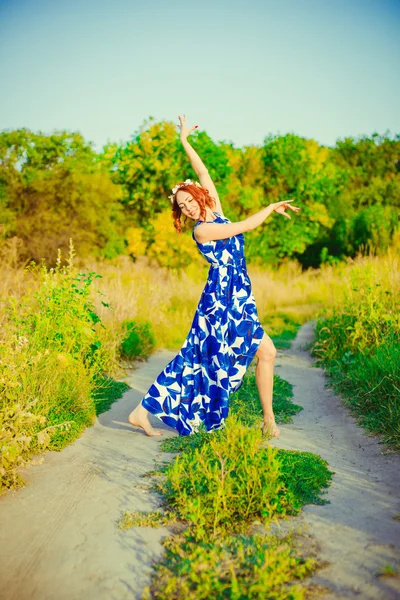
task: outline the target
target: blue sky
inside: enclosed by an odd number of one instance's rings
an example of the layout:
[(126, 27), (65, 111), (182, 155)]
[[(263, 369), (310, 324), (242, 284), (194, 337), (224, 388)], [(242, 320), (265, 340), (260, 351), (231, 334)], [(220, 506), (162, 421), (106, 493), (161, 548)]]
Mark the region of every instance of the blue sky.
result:
[(331, 146), (339, 138), (381, 132), (400, 133), (400, 2), (396, 0), (209, 0), (195, 2), (175, 0), (0, 0), (0, 130), (23, 127), (47, 133), (63, 129), (79, 131), (100, 150), (104, 143), (127, 141), (148, 116), (178, 122), (177, 115), (187, 113), (189, 126), (196, 124), (216, 141), (232, 141), (237, 147), (262, 143), (265, 135), (292, 132)]

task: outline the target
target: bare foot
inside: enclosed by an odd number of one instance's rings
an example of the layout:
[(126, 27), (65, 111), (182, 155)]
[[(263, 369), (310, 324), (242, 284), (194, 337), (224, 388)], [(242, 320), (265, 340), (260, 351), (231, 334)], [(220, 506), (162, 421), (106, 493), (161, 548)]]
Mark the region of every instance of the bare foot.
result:
[(147, 411), (141, 405), (137, 405), (139, 406), (131, 412), (128, 418), (129, 423), (133, 426), (143, 429), (148, 436), (161, 436), (163, 433), (153, 428), (148, 419), (147, 415)]
[(267, 435), (270, 437), (278, 437), (280, 434), (280, 430), (277, 426), (274, 419), (268, 420), (270, 419), (266, 420), (265, 420), (262, 426), (262, 431), (263, 435)]

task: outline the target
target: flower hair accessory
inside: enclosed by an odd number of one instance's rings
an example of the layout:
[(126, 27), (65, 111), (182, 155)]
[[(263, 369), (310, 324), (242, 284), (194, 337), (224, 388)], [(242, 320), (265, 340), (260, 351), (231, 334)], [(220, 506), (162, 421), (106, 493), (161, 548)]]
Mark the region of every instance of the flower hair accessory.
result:
[(196, 181), (194, 183), (192, 180), (188, 179), (182, 183), (178, 184), (172, 188), (172, 195), (168, 196), (172, 204), (173, 203), (174, 197), (177, 191), (182, 187), (188, 185), (194, 185), (201, 188), (202, 187), (200, 183)]

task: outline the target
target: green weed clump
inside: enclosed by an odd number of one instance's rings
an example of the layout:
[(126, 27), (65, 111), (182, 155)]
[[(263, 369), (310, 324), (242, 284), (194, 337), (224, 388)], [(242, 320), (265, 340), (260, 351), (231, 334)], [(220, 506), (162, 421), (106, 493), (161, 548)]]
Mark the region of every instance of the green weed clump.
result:
[(129, 359), (140, 358), (147, 359), (154, 350), (156, 346), (156, 337), (151, 322), (143, 321), (124, 320), (121, 325), (124, 334), (124, 338), (121, 344), (121, 350), (122, 356)]
[(399, 260), (389, 258), (386, 263), (369, 261), (354, 267), (347, 282), (347, 288), (344, 303), (336, 303), (334, 307), (319, 318), (316, 328), (316, 341), (313, 347), (313, 352), (331, 377), (335, 390), (341, 393), (347, 405), (351, 408), (361, 424), (371, 431), (382, 435), (384, 443), (390, 444), (395, 449), (400, 449), (400, 295), (400, 269)]
[[(262, 425), (263, 414), (254, 373), (250, 368), (243, 379), (242, 385), (238, 391), (232, 394), (229, 399), (229, 415), (234, 415), (241, 423), (250, 427)], [(295, 404), (292, 400), (293, 394), (293, 386), (278, 375), (274, 375), (274, 389), (273, 393), (274, 401), (274, 413), (277, 424), (288, 423), (293, 421), (292, 416), (304, 409), (299, 405)], [(171, 437), (162, 441), (162, 449), (167, 452), (171, 452), (192, 451), (200, 447), (210, 439), (208, 434), (204, 428), (200, 428), (196, 435)]]
[(117, 381), (111, 377), (103, 374), (98, 374), (95, 378), (95, 388), (92, 393), (92, 397), (96, 413), (98, 415), (110, 409), (111, 405), (125, 393), (131, 387), (123, 381)]
[(155, 573), (150, 586), (144, 591), (143, 600), (185, 600), (192, 597), (198, 600), (224, 600), (228, 598), (234, 600), (260, 600), (266, 598), (277, 600), (305, 600), (306, 589), (297, 584), (288, 584), (295, 580), (299, 581), (310, 575), (319, 564), (314, 558), (297, 556), (293, 548), (293, 542), (290, 535), (280, 538), (263, 534), (227, 536), (210, 541), (194, 539), (189, 532), (182, 535), (169, 538), (164, 542), (165, 552), (161, 562), (155, 566)]
[(169, 506), (176, 512), (177, 518), (194, 524), (198, 538), (244, 532), (255, 519), (265, 523), (288, 514), (296, 515), (305, 503), (326, 503), (319, 496), (322, 488), (328, 487), (332, 474), (325, 460), (311, 453), (280, 450), (265, 444), (260, 428), (248, 428), (232, 414), (225, 428), (211, 434), (197, 434), (188, 437), (199, 437), (199, 447), (182, 452), (165, 470), (166, 480), (160, 489)]
[(118, 524), (120, 529), (124, 530), (136, 526), (157, 528), (157, 527), (169, 525), (176, 522), (176, 513), (169, 511), (157, 511), (145, 513), (134, 511), (126, 511), (120, 519)]
[(180, 519), (194, 523), (198, 537), (244, 531), (254, 519), (268, 521), (277, 514), (283, 515), (292, 508), (292, 495), (285, 490), (280, 478), (280, 464), (276, 456), (277, 450), (269, 446), (262, 448), (264, 442), (261, 430), (247, 427), (231, 416), (224, 430), (212, 433), (209, 437), (209, 442), (192, 451), (180, 454), (166, 470), (166, 483), (161, 487), (164, 497)]

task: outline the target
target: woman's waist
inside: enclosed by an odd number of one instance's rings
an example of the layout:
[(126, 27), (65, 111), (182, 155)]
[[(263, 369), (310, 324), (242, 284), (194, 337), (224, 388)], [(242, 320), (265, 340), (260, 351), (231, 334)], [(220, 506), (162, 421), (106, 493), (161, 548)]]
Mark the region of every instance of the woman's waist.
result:
[(241, 268), (246, 267), (246, 261), (244, 257), (232, 257), (232, 258), (225, 260), (226, 259), (219, 261), (210, 261), (210, 268), (224, 268), (229, 267), (236, 268), (234, 267)]

